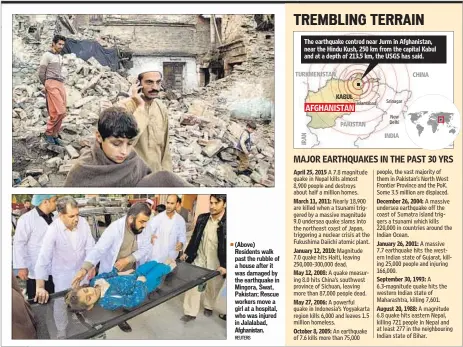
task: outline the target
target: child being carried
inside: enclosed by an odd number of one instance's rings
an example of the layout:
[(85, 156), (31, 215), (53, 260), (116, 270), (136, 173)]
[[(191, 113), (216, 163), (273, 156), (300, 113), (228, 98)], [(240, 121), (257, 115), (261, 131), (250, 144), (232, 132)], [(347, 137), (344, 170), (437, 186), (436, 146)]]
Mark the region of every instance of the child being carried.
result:
[(163, 277), (172, 271), (176, 266), (175, 260), (169, 259), (164, 263), (159, 263), (155, 261), (148, 262), (140, 266), (135, 270), (130, 270), (118, 273), (115, 267), (111, 272), (100, 274), (90, 281), (90, 285), (72, 289), (65, 295), (65, 301), (70, 310), (76, 312), (88, 310), (92, 309), (96, 303), (106, 310), (116, 310), (120, 308), (130, 309), (139, 305), (145, 300), (149, 293), (155, 290), (162, 282)]

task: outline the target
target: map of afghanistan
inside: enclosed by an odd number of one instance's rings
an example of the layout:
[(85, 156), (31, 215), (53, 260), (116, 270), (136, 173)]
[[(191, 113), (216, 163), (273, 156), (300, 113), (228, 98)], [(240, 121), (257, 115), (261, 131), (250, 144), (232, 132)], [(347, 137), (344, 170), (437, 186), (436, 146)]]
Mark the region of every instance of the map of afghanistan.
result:
[(327, 104), (334, 103), (355, 104), (355, 111), (349, 111), (350, 107), (340, 110), (336, 109), (332, 112), (313, 110), (306, 112), (306, 116), (310, 117), (310, 121), (306, 124), (310, 132), (315, 138), (312, 147), (331, 148), (351, 148), (360, 147), (363, 141), (367, 141), (373, 134), (383, 131), (382, 137), (389, 139), (401, 139), (405, 141), (410, 141), (404, 127), (403, 120), (412, 94), (410, 90), (397, 90), (385, 83), (381, 82), (379, 78), (362, 78), (362, 73), (356, 73), (345, 79), (333, 77), (327, 80), (326, 84), (315, 91), (308, 91), (305, 101), (307, 103)]

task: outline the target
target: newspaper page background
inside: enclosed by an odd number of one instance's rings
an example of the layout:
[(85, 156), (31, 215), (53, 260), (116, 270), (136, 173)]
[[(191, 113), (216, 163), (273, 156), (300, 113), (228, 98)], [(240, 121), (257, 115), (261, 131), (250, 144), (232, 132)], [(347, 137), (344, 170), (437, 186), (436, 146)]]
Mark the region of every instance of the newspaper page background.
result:
[[(462, 257), (462, 142), (460, 134), (454, 143), (454, 148), (435, 151), (416, 149), (397, 149), (383, 148), (367, 149), (330, 145), (339, 149), (317, 148), (295, 149), (299, 134), (310, 129), (299, 130), (308, 120), (303, 111), (303, 99), (297, 97), (299, 88), (312, 90), (313, 86), (303, 84), (296, 75), (297, 71), (309, 71), (310, 63), (297, 70), (301, 42), (296, 34), (317, 36), (328, 32), (335, 39), (338, 31), (354, 34), (387, 35), (388, 31), (404, 31), (424, 35), (428, 32), (452, 32), (454, 38), (447, 41), (453, 50), (453, 73), (447, 76), (445, 88), (453, 87), (452, 100), (460, 111), (462, 104), (462, 4), (325, 4), (286, 5), (287, 88), (286, 169), (287, 230), (286, 239), (287, 276), (286, 281), (286, 345), (328, 345), (332, 346), (357, 345), (383, 346), (394, 345), (459, 346), (462, 342)], [(424, 199), (413, 201), (419, 205), (425, 204), (425, 199), (445, 199), (450, 200), (439, 223), (452, 227), (439, 231), (412, 231), (405, 237), (396, 235), (404, 232), (390, 230), (388, 237), (377, 237), (383, 231), (377, 220), (387, 223), (399, 218), (390, 216), (377, 218), (384, 199), (408, 199), (409, 204), (417, 197)], [(399, 188), (397, 196), (380, 194), (394, 194), (393, 189), (380, 189), (377, 184), (383, 177), (382, 170), (393, 170), (389, 176), (401, 176), (396, 170), (433, 170), (448, 178), (446, 196), (425, 195), (427, 188), (413, 189), (425, 191), (419, 196)], [(296, 25), (295, 14), (366, 14), (366, 25)], [(372, 25), (370, 14), (411, 14), (422, 13), (425, 19), (424, 25), (390, 26)], [(407, 241), (417, 241), (408, 244), (412, 254), (419, 259), (441, 251), (449, 256), (447, 266), (430, 266), (429, 262), (419, 262), (414, 266), (404, 266), (407, 262), (402, 254), (380, 252), (407, 248)], [(355, 206), (359, 212), (359, 203), (364, 209), (365, 217), (357, 217), (353, 224), (345, 224), (346, 220), (338, 215), (344, 211), (334, 210), (338, 217), (321, 217), (320, 206), (331, 207)], [(324, 157), (355, 156), (387, 156), (390, 163), (323, 163)], [(378, 285), (399, 283), (424, 288), (425, 295), (415, 295), (413, 288), (408, 295), (381, 294)], [(329, 184), (354, 183), (353, 195), (338, 195), (341, 189)], [(323, 128), (318, 130), (320, 145), (329, 140), (336, 142), (343, 134), (322, 137)], [(327, 227), (337, 231), (337, 237), (328, 237), (329, 231), (311, 231), (310, 226)], [(438, 307), (445, 313), (440, 319), (424, 310), (428, 307)], [(407, 302), (379, 302), (379, 297), (393, 298), (407, 298)], [(320, 162), (297, 162), (296, 157), (318, 157)], [(357, 182), (341, 181), (352, 170), (366, 171), (362, 173), (351, 173)], [(453, 162), (439, 161), (433, 162), (435, 156), (453, 156)], [(444, 242), (445, 246), (425, 248), (425, 242)], [(405, 156), (404, 163), (391, 163), (391, 156)], [(425, 332), (431, 326), (443, 327), (444, 332)], [(358, 278), (357, 290), (352, 288), (351, 278)], [(353, 238), (356, 243), (347, 245), (341, 241)], [(414, 162), (417, 156), (424, 156), (422, 163)], [(312, 184), (323, 184), (317, 188), (304, 188)], [(386, 262), (382, 256), (396, 254)], [(426, 312), (430, 318), (415, 318)], [(422, 298), (424, 302), (412, 302), (416, 297)], [(430, 78), (441, 81), (435, 72)], [(402, 278), (395, 282), (388, 282), (393, 277)], [(323, 87), (326, 79), (318, 85), (320, 91)], [(313, 194), (305, 195), (304, 190), (311, 190)], [(355, 230), (348, 237), (348, 230)], [(417, 172), (409, 176), (420, 176)], [(419, 84), (417, 77), (413, 82)]]

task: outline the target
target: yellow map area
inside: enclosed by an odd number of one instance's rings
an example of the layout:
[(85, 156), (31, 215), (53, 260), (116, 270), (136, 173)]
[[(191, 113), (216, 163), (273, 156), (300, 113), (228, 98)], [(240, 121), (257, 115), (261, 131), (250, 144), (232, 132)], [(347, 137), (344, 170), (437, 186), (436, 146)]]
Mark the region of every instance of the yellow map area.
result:
[[(335, 79), (337, 78), (330, 79), (324, 87), (315, 92), (309, 91), (305, 101), (307, 103), (355, 103), (360, 99), (363, 92), (364, 83), (362, 80), (362, 73), (354, 74), (349, 80)], [(306, 115), (311, 117), (311, 121), (307, 124), (311, 128), (328, 128), (334, 126), (337, 118), (351, 113), (349, 112), (307, 112)]]

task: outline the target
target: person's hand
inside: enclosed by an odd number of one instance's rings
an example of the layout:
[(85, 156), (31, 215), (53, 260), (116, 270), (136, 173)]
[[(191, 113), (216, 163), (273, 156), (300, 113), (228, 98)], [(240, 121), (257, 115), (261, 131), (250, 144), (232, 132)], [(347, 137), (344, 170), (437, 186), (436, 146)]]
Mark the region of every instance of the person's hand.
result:
[(186, 260), (188, 257), (186, 253), (184, 253), (180, 258), (181, 261), (186, 261)]
[(22, 280), (27, 280), (28, 278), (28, 269), (26, 268), (21, 268), (23, 269), (19, 269), (18, 273), (18, 277)]
[(36, 294), (34, 300), (34, 302), (39, 302), (37, 303), (42, 304), (47, 303), (47, 302), (49, 298), (49, 293), (43, 288), (37, 288), (36, 290)]
[(183, 246), (183, 243), (182, 242), (178, 242), (176, 245), (176, 248), (175, 249), (177, 252), (182, 250)]
[(142, 86), (141, 86), (139, 81), (137, 81), (137, 83), (131, 86), (130, 90), (129, 94), (130, 93), (132, 99), (136, 104), (139, 107), (143, 107), (145, 103), (144, 102), (143, 98), (141, 97), (142, 93)]
[(73, 279), (71, 284), (73, 288), (75, 288), (79, 286), (81, 281), (85, 276), (87, 273), (88, 272), (84, 269), (80, 269)]
[(95, 277), (96, 273), (96, 267), (94, 267), (88, 271), (87, 279), (89, 280), (89, 281)]
[(222, 276), (226, 275), (226, 271), (227, 272), (225, 268), (221, 267), (219, 267), (218, 266), (217, 271), (219, 271)]
[(157, 236), (156, 235), (152, 235), (151, 238), (151, 244), (155, 245), (154, 244), (154, 243), (157, 238)]
[(128, 257), (126, 257), (121, 259), (120, 259), (116, 262), (114, 266), (118, 271), (122, 271), (129, 263), (129, 261)]
[(139, 276), (137, 279), (137, 281), (146, 282), (146, 277), (144, 276)]
[(164, 264), (169, 266), (171, 268), (171, 272), (177, 265), (177, 264), (175, 260), (171, 258), (168, 258), (164, 263)]

